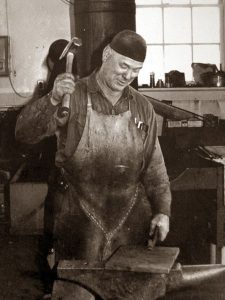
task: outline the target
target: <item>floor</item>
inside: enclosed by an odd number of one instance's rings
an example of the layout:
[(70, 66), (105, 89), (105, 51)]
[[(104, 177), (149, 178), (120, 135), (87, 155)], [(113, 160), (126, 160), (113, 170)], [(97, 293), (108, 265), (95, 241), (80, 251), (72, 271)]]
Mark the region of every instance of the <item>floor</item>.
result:
[(39, 266), (40, 262), (40, 256), (41, 254), (39, 250), (40, 246), (40, 238), (37, 236), (18, 236), (14, 237), (13, 236), (9, 237), (0, 237), (0, 300), (37, 300), (42, 299), (44, 292), (44, 286), (42, 282), (42, 278)]

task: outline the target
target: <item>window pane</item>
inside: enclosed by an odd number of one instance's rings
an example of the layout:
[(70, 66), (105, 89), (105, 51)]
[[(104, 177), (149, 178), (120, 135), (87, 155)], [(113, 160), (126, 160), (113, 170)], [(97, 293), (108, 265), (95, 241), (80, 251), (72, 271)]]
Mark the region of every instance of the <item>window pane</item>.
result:
[(193, 39), (194, 43), (219, 43), (220, 41), (220, 35), (219, 8), (212, 7), (208, 8), (204, 7), (196, 7), (194, 8), (193, 9)]
[(136, 28), (137, 32), (143, 36), (146, 40), (147, 43), (161, 43), (163, 42), (162, 33), (162, 9), (160, 8), (137, 8), (136, 11)]
[(161, 4), (161, 0), (135, 0), (137, 6), (138, 5), (148, 5)]
[(190, 43), (191, 41), (191, 9), (189, 8), (165, 8), (164, 13), (164, 17), (165, 19), (164, 24), (165, 38), (164, 36), (165, 43)]
[(164, 79), (163, 60), (163, 47), (161, 46), (149, 46), (148, 45), (146, 58), (142, 69), (139, 74), (138, 81), (139, 85), (146, 84), (150, 85), (149, 84), (150, 80), (150, 72), (155, 72), (155, 80), (157, 83), (158, 78)]
[(216, 64), (219, 69), (220, 61), (220, 52), (219, 45), (197, 45), (193, 47), (193, 61), (197, 63), (207, 63)]
[(163, 3), (166, 4), (189, 4), (190, 2), (190, 0), (163, 0)]
[(207, 4), (205, 5), (210, 4), (218, 4), (219, 2), (219, 0), (191, 0), (191, 3), (194, 4)]
[(177, 70), (181, 72), (185, 72), (185, 80), (187, 81), (192, 80), (192, 72), (191, 65), (192, 61), (191, 46), (187, 45), (176, 45), (172, 46), (165, 46), (165, 72), (168, 72), (172, 70)]

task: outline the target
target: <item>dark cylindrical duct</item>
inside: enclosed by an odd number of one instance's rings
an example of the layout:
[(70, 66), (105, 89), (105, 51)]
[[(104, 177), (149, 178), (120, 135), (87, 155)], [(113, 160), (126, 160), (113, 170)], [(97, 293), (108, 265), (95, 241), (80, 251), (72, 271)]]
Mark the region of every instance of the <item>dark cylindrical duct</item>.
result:
[(101, 55), (104, 47), (116, 33), (124, 29), (128, 29), (135, 30), (135, 0), (74, 0), (75, 26), (75, 35), (82, 39), (83, 45), (79, 50), (77, 55), (78, 67), (78, 74), (82, 77), (88, 75), (96, 67), (101, 64)]

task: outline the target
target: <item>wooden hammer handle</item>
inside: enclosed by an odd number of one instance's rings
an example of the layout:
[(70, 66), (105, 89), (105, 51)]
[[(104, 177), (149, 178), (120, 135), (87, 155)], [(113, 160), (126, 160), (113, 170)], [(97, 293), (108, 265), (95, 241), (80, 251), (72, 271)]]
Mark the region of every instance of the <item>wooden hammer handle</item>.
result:
[[(64, 117), (68, 115), (70, 108), (70, 103), (71, 95), (69, 94), (65, 94), (63, 98), (62, 105), (61, 110), (60, 108), (60, 113), (61, 117)], [(74, 57), (74, 54), (72, 52), (68, 52), (66, 59), (66, 72), (68, 73), (72, 73), (72, 69)]]
[(66, 72), (68, 73), (72, 73), (72, 68), (73, 64), (74, 54), (72, 52), (68, 52), (66, 62)]

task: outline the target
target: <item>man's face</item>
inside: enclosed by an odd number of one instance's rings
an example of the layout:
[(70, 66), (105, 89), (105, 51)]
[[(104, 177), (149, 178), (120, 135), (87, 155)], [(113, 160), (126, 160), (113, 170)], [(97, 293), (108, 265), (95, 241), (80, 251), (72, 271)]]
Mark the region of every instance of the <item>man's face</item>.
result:
[(107, 86), (109, 88), (114, 91), (121, 91), (133, 81), (138, 75), (144, 63), (136, 61), (128, 57), (122, 55), (118, 53), (111, 49), (111, 54), (107, 57), (103, 63), (103, 69), (104, 79), (103, 77), (104, 82)]

